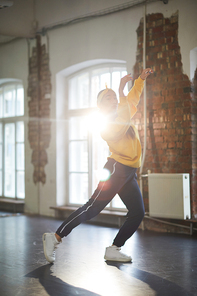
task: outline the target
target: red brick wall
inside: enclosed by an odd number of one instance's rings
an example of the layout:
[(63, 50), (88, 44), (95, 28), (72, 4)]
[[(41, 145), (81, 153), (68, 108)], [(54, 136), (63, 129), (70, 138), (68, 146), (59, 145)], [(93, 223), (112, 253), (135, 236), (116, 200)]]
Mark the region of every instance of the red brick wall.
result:
[(28, 89), (28, 96), (30, 97), (29, 106), (29, 121), (28, 128), (29, 126), (28, 135), (29, 142), (32, 150), (32, 163), (34, 166), (34, 172), (33, 177), (34, 183), (41, 182), (44, 184), (46, 181), (46, 176), (44, 168), (48, 161), (47, 153), (46, 150), (49, 146), (51, 134), (50, 111), (50, 104), (51, 84), (50, 80), (51, 76), (49, 68), (49, 56), (46, 50), (46, 46), (41, 44), (41, 37), (37, 35), (36, 40), (36, 47), (33, 48), (31, 56), (29, 60), (29, 66)]
[[(189, 173), (191, 178), (191, 191), (192, 215), (197, 214), (196, 176), (197, 169), (196, 164), (196, 142), (194, 138), (194, 134), (196, 130), (196, 105), (192, 104), (191, 87), (191, 83), (187, 75), (183, 74), (180, 47), (178, 41), (178, 13), (169, 18), (165, 18), (161, 13), (147, 15), (146, 40), (146, 66), (151, 68), (155, 71), (147, 80), (147, 148), (145, 161), (143, 171), (146, 174), (148, 169), (153, 173)], [(138, 44), (136, 62), (134, 69), (134, 78), (138, 77), (142, 70), (143, 44), (143, 18), (137, 29)], [(142, 98), (137, 113), (134, 118), (134, 123), (138, 128), (143, 148), (144, 136), (143, 107), (143, 96)], [(143, 182), (143, 194), (146, 211), (149, 211), (148, 202), (148, 186), (146, 178)]]

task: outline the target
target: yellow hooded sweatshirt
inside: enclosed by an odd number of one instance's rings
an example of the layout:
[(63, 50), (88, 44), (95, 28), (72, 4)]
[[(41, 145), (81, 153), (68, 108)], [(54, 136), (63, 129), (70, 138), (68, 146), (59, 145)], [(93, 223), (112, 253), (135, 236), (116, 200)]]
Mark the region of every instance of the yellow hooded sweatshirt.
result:
[[(112, 158), (118, 162), (130, 167), (139, 168), (141, 164), (141, 146), (138, 132), (135, 126), (131, 123), (131, 119), (135, 114), (137, 112), (137, 108), (144, 85), (144, 81), (140, 77), (135, 80), (134, 85), (126, 97), (120, 97), (120, 102), (118, 105), (117, 115), (115, 119), (107, 124), (106, 128), (101, 132), (101, 136), (107, 143), (109, 147), (111, 154), (108, 158)], [(130, 126), (132, 126), (134, 130), (135, 134), (134, 140), (127, 132)]]

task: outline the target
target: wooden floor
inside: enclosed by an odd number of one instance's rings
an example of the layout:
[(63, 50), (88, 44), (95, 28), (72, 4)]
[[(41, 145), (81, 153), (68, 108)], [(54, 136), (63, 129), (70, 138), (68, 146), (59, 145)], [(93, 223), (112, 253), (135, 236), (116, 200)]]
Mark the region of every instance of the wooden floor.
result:
[(62, 243), (57, 250), (56, 261), (54, 265), (48, 264), (44, 257), (41, 237), (44, 232), (54, 232), (61, 222), (57, 220), (39, 217), (20, 215), (15, 216), (0, 216), (0, 296), (7, 296), (61, 296), (66, 295), (71, 296), (78, 295), (91, 296), (95, 295), (110, 296), (163, 296), (192, 296), (197, 295), (197, 236), (164, 234), (138, 230), (121, 250), (132, 256), (134, 262), (125, 264), (105, 262), (103, 258), (105, 247), (110, 245), (118, 229), (87, 224), (83, 224), (76, 228)]

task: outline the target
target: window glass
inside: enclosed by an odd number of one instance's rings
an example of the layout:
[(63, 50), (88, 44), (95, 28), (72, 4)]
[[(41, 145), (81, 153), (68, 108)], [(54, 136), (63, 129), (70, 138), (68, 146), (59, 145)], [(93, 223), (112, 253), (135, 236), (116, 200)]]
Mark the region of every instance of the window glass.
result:
[[(24, 90), (22, 85), (14, 82), (14, 83), (5, 84), (0, 87), (0, 118), (4, 118), (0, 123), (0, 195), (11, 198), (25, 198), (25, 159), (24, 136), (24, 121), (17, 121), (17, 116), (24, 116)], [(10, 121), (10, 116), (12, 118)]]
[(15, 85), (8, 85), (4, 87), (4, 117), (10, 117), (15, 116), (15, 104), (16, 90)]
[(69, 147), (69, 156), (70, 154), (69, 161), (69, 171), (72, 172), (87, 172), (88, 170), (88, 156), (87, 141), (71, 141)]
[(4, 191), (4, 195), (7, 197), (15, 197), (15, 124), (13, 123), (7, 123), (9, 124), (5, 124), (5, 150), (4, 148), (5, 153), (4, 158), (5, 156), (5, 171), (4, 176), (5, 174), (4, 182), (4, 186), (5, 190)]
[(112, 203), (112, 207), (117, 208), (125, 208), (125, 206), (120, 198), (118, 194), (115, 194), (117, 195), (113, 198)]
[(88, 134), (87, 129), (86, 122), (84, 117), (71, 117), (69, 121), (69, 139), (72, 140), (76, 140), (76, 139), (80, 140), (87, 139)]
[(121, 75), (120, 71), (115, 71), (117, 72), (113, 72), (112, 75), (112, 88), (116, 93), (118, 96), (118, 90), (120, 81), (120, 77)]
[(22, 121), (16, 123), (16, 166), (16, 185), (17, 191), (16, 193), (18, 198), (24, 198), (25, 196), (25, 172), (24, 174), (25, 166), (25, 156), (24, 137), (24, 122), (20, 122)]
[(22, 85), (20, 84), (16, 84), (12, 83), (14, 84), (8, 84), (1, 87), (0, 88), (0, 118), (7, 117), (23, 116), (24, 114), (24, 90)]
[(16, 146), (16, 169), (19, 170), (24, 170), (24, 143), (17, 143)]
[(77, 77), (75, 77), (69, 80), (69, 94), (68, 99), (69, 109), (76, 109), (77, 107), (77, 98), (76, 100), (77, 94)]
[(122, 73), (121, 77), (123, 77), (127, 75), (127, 71), (122, 71)]
[(20, 85), (18, 85), (17, 88), (17, 93), (16, 108), (16, 114), (17, 116), (21, 116), (24, 115), (24, 90), (22, 86)]
[(105, 73), (101, 75), (100, 78), (101, 82), (100, 80), (100, 88), (101, 90), (106, 88), (106, 84), (109, 89), (111, 87), (110, 78), (110, 73)]
[(96, 107), (97, 97), (98, 94), (100, 90), (99, 83), (99, 77), (100, 76), (96, 75), (92, 77), (91, 80), (91, 96), (90, 100), (91, 98), (90, 106), (92, 107)]
[(83, 203), (87, 202), (88, 196), (88, 173), (72, 173), (70, 174), (69, 183), (69, 198), (70, 196), (69, 202), (72, 204), (85, 204)]
[(79, 107), (77, 108), (85, 108), (89, 107), (89, 75), (88, 73), (84, 73), (78, 77), (78, 89), (77, 95), (78, 95), (76, 99), (77, 99), (78, 105)]
[(17, 142), (24, 142), (24, 122), (18, 122), (16, 123), (17, 133)]
[(81, 74), (76, 77), (70, 79), (69, 82), (69, 109), (73, 109), (88, 108), (89, 106), (89, 73), (85, 73)]

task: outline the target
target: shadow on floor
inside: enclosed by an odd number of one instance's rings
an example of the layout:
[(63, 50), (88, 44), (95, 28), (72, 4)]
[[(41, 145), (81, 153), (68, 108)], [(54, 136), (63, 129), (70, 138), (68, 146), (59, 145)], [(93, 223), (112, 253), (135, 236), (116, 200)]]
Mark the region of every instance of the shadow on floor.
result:
[(51, 296), (63, 296), (67, 295), (72, 296), (76, 295), (93, 296), (100, 296), (100, 295), (81, 288), (76, 287), (68, 284), (64, 282), (60, 279), (52, 275), (50, 269), (52, 265), (48, 264), (47, 264), (36, 269), (24, 276), (26, 277), (35, 278), (39, 279), (40, 284), (43, 286), (47, 293)]
[(121, 263), (109, 261), (106, 261), (106, 265), (113, 266), (117, 268), (121, 271), (149, 285), (151, 289), (155, 291), (157, 296), (194, 296), (194, 294), (187, 291), (183, 288), (172, 282), (155, 275), (139, 269), (132, 267), (132, 263)]

